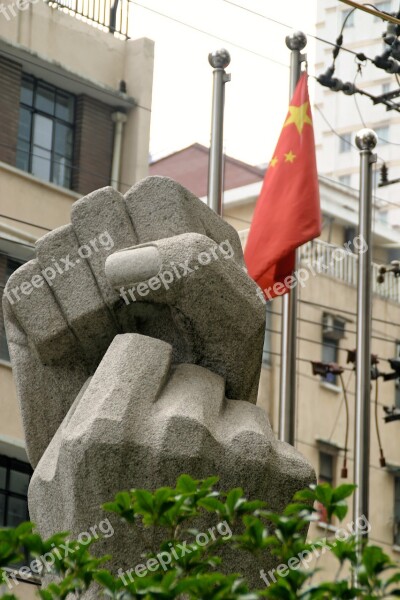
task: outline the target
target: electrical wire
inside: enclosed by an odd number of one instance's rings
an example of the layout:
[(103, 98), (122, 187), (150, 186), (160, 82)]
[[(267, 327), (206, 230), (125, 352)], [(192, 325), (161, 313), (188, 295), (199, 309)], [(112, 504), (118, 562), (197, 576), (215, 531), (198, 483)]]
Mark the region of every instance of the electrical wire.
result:
[(22, 242), (15, 240), (9, 239), (0, 235), (0, 239), (10, 243), (29, 248), (33, 250), (35, 247), (34, 245)]
[[(345, 439), (344, 448), (343, 465), (341, 474), (343, 478), (347, 478), (348, 471), (347, 470), (347, 458), (348, 448), (349, 426), (349, 406), (347, 394), (347, 389), (345, 385), (342, 373), (339, 374), (340, 379), (342, 388), (344, 401), (345, 404), (346, 416)], [(349, 379), (350, 381), (350, 376)]]
[[(365, 129), (369, 126), (365, 123), (365, 122), (360, 109), (356, 95), (357, 94), (353, 94), (353, 97), (356, 109), (358, 113), (361, 123)], [(376, 134), (378, 139), (379, 140), (384, 143), (387, 144), (395, 146), (400, 146), (400, 143), (393, 142), (381, 137), (380, 135)], [(358, 76), (358, 75), (362, 75), (360, 69), (362, 68), (361, 65), (358, 65), (359, 68), (358, 68), (355, 76), (353, 81), (354, 85)]]
[[(79, 173), (85, 173), (100, 178), (104, 182), (105, 177), (104, 173), (100, 173), (77, 166), (71, 164), (69, 167), (71, 171), (75, 171)], [(52, 158), (44, 157), (31, 151), (27, 154), (32, 157), (37, 157), (43, 160), (64, 166), (63, 162)], [(127, 187), (128, 189), (134, 185), (133, 183), (127, 183), (120, 180), (115, 180), (118, 185)], [(0, 142), (0, 146), (11, 150), (16, 151), (16, 146)], [(75, 191), (68, 188), (64, 188), (65, 190), (70, 191)], [(22, 170), (21, 170), (23, 172), (27, 172)]]
[[(272, 18), (251, 9), (247, 7), (235, 3), (230, 0), (222, 0), (226, 3), (231, 5), (269, 21), (288, 29), (293, 29), (292, 26), (285, 23)], [(305, 35), (318, 41), (334, 47), (336, 47), (337, 43), (329, 41), (314, 34), (306, 33)], [(341, 50), (357, 56), (360, 54), (350, 49), (345, 47), (341, 47)], [(372, 63), (374, 59), (367, 57), (365, 58)]]
[(30, 222), (13, 217), (2, 214), (0, 214), (0, 218), (4, 218), (8, 220), (10, 220), (23, 224), (36, 228), (48, 231), (49, 232), (53, 230), (44, 226), (35, 224)]
[(289, 65), (276, 60), (270, 57), (257, 52), (231, 41), (227, 39), (214, 34), (195, 26), (180, 20), (155, 9), (151, 8), (140, 3), (135, 0), (128, 0), (130, 4), (132, 4), (142, 8), (143, 9), (158, 15), (162, 17), (177, 23), (190, 29), (218, 40), (244, 51), (248, 52), (259, 57), (289, 69)]
[(380, 463), (381, 467), (386, 466), (386, 462), (382, 446), (382, 443), (380, 433), (378, 418), (378, 390), (379, 386), (378, 381), (378, 377), (375, 382), (375, 401), (374, 405), (375, 407), (374, 413), (375, 417), (375, 425), (376, 431), (379, 450), (380, 456)]
[[(372, 332), (372, 339), (391, 343), (399, 341), (399, 338), (382, 332), (378, 332), (374, 330)], [(314, 320), (303, 318), (305, 317), (299, 317), (299, 321), (305, 323), (320, 327), (320, 323), (314, 319)], [(351, 334), (356, 334), (356, 330), (346, 328), (346, 333)], [(282, 317), (281, 313), (274, 311), (270, 309), (270, 314)], [(381, 333), (387, 337), (383, 337), (376, 335)], [(331, 311), (335, 312), (335, 307), (331, 307)], [(392, 325), (390, 322), (384, 322), (388, 325)], [(299, 302), (302, 302), (301, 298)]]
[[(336, 429), (341, 412), (342, 407), (345, 401), (344, 396), (343, 394), (342, 396), (342, 400), (339, 406), (339, 407), (334, 423), (331, 433), (328, 438), (328, 441), (331, 441), (334, 433)], [(352, 373), (350, 373), (345, 387), (347, 393), (347, 391), (352, 375)]]
[[(54, 74), (67, 80), (82, 84), (82, 79), (51, 68), (41, 64), (41, 69), (47, 72)], [(113, 92), (105, 88), (94, 85), (87, 80), (84, 80), (84, 84), (85, 88), (93, 89), (97, 92), (101, 91), (102, 93), (111, 97), (115, 100), (119, 97), (121, 100), (122, 96), (118, 96), (118, 91)], [(11, 59), (15, 61), (15, 56), (13, 53), (5, 51), (2, 47), (0, 54), (11, 57)], [(132, 104), (132, 108), (138, 107), (146, 111), (151, 112), (150, 108), (142, 106), (134, 101), (134, 104)], [(29, 58), (24, 57), (24, 63), (32, 65), (36, 67), (38, 66), (34, 61), (27, 59)]]

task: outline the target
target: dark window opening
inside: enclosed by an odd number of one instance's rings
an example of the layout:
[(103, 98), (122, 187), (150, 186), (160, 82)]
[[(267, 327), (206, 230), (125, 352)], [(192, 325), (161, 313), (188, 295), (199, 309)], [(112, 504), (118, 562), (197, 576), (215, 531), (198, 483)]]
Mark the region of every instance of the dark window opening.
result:
[(4, 322), (2, 310), (2, 304), (1, 302), (6, 282), (13, 272), (23, 264), (23, 262), (0, 253), (0, 360), (10, 361), (9, 351), (6, 338)]
[(396, 476), (394, 479), (394, 544), (400, 547), (400, 476)]
[(29, 520), (27, 494), (29, 482), (32, 474), (32, 470), (29, 464), (15, 459), (4, 456), (0, 456), (0, 527), (15, 527), (25, 521)]
[[(318, 483), (328, 483), (332, 486), (336, 485), (335, 484), (335, 455), (326, 452), (320, 451), (319, 454), (319, 470)], [(327, 523), (328, 519), (326, 509), (322, 504), (318, 505), (319, 519), (322, 522)]]

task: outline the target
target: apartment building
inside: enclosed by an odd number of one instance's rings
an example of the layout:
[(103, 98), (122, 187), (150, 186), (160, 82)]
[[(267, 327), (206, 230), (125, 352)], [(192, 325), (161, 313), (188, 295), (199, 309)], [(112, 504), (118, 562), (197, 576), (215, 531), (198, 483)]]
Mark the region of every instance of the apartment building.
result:
[[(314, 119), (318, 165), (321, 174), (335, 179), (351, 189), (358, 186), (358, 156), (354, 149), (354, 138), (357, 131), (364, 126), (374, 128), (380, 142), (377, 149), (379, 169), (384, 162), (389, 169), (389, 179), (400, 178), (400, 112), (394, 109), (389, 111), (384, 104), (375, 104), (367, 95), (347, 94), (342, 91), (333, 91), (316, 83)], [(317, 4), (316, 34), (320, 38), (334, 43), (342, 30), (343, 36), (343, 47), (351, 51), (341, 50), (336, 60), (333, 77), (355, 86), (367, 94), (378, 97), (392, 93), (391, 98), (394, 103), (399, 103), (399, 91), (398, 76), (374, 65), (370, 60), (383, 55), (389, 48), (382, 35), (387, 32), (388, 22), (359, 10), (353, 11), (343, 3), (335, 0), (320, 0)], [(399, 184), (379, 188), (379, 197), (383, 200), (378, 210), (380, 215), (396, 226), (400, 224), (400, 212), (398, 208)], [(314, 69), (316, 77), (326, 73), (328, 68), (332, 66), (332, 45), (316, 40), (316, 63)], [(396, 13), (399, 9), (397, 0), (382, 0), (372, 4), (380, 11)], [(393, 70), (400, 69), (400, 63), (396, 60), (392, 60)], [(357, 53), (363, 53), (367, 60), (355, 57)], [(376, 186), (381, 178), (378, 173)]]
[[(129, 39), (129, 3), (125, 0), (115, 3), (107, 13), (104, 3), (48, 2), (41, 0), (37, 2), (6, 2), (0, 12), (0, 109), (2, 124), (0, 130), (0, 300), (7, 278), (20, 264), (33, 256), (33, 243), (49, 230), (70, 222), (70, 206), (81, 196), (101, 187), (112, 184), (122, 192), (148, 174), (148, 160), (154, 49), (151, 39)], [(0, 526), (14, 526), (28, 517), (26, 495), (31, 469), (27, 461), (20, 417), (4, 331), (3, 320), (0, 313)], [(33, 597), (33, 586), (21, 582), (12, 592), (23, 598)]]
[[(332, 178), (321, 175), (319, 179), (323, 225), (322, 237), (302, 246), (299, 278), (298, 341), (296, 447), (313, 465), (320, 481), (327, 481), (334, 485), (352, 481), (355, 392), (355, 375), (352, 362), (348, 363), (348, 352), (356, 348), (357, 257), (354, 252), (362, 243), (357, 236), (358, 218), (358, 193)], [(384, 418), (388, 416), (383, 407), (400, 407), (400, 380), (385, 381), (380, 377), (372, 382), (371, 401), (370, 521), (371, 525), (370, 541), (379, 543), (397, 561), (400, 557), (400, 449), (396, 440), (400, 430), (400, 421), (385, 423)], [(382, 373), (392, 372), (388, 359), (400, 357), (400, 280), (388, 273), (383, 283), (378, 283), (379, 267), (388, 262), (394, 249), (400, 248), (400, 232), (386, 223), (379, 210), (383, 200), (374, 197), (373, 244), (373, 305), (372, 352), (380, 358), (376, 368)], [(226, 157), (227, 175), (224, 188), (223, 217), (237, 229), (245, 246), (254, 207), (261, 189), (263, 171)], [(281, 324), (281, 298), (276, 298), (266, 305), (267, 316), (262, 369), (257, 403), (267, 411), (274, 431), (278, 433)], [(150, 167), (151, 173), (168, 175), (200, 194), (206, 187), (206, 162), (197, 144), (156, 161)], [(348, 406), (348, 418), (340, 375), (328, 373), (323, 376), (313, 375), (312, 362), (336, 362), (344, 367), (343, 378)], [(334, 535), (334, 528), (328, 528), (321, 513), (321, 520), (311, 533), (316, 536)], [(325, 555), (320, 563), (333, 573), (336, 566), (331, 556)], [(381, 466), (376, 424), (379, 430), (387, 466)], [(347, 450), (347, 478), (342, 477), (345, 447)], [(358, 158), (358, 152), (353, 149), (354, 163)], [(238, 180), (247, 181), (242, 185), (233, 185)], [(190, 169), (182, 170), (182, 165), (191, 165)], [(376, 408), (375, 397), (377, 383), (378, 391)], [(352, 520), (350, 511), (346, 524)]]

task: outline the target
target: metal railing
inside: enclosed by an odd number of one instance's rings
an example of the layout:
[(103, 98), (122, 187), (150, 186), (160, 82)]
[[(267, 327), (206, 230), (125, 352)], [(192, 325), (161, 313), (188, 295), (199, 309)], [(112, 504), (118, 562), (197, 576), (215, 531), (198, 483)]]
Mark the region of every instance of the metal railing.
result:
[(80, 19), (88, 21), (104, 31), (114, 33), (128, 40), (129, 13), (130, 5), (129, 0), (46, 0), (50, 7), (57, 8)]
[[(300, 258), (302, 263), (306, 266), (312, 267), (318, 273), (336, 279), (355, 287), (357, 286), (357, 264), (358, 260), (357, 255), (350, 252), (343, 247), (330, 244), (317, 239), (303, 245), (300, 250)], [(373, 293), (383, 298), (391, 300), (400, 304), (400, 278), (396, 278), (392, 273), (386, 273), (384, 283), (378, 283), (377, 279), (379, 272), (380, 264), (376, 263), (372, 263), (372, 289)], [(243, 248), (246, 242), (249, 230), (239, 231), (239, 235)]]

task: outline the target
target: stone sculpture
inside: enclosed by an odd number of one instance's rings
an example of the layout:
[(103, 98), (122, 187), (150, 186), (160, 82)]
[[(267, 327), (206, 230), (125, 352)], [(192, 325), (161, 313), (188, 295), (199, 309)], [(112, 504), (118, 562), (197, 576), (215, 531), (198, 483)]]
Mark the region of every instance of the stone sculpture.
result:
[[(35, 470), (29, 489), (29, 513), (43, 536), (67, 529), (76, 537), (104, 518), (100, 506), (122, 489), (171, 485), (184, 471), (196, 477), (220, 475), (222, 489), (240, 486), (251, 496), (265, 499), (273, 509), (282, 509), (296, 490), (309, 484), (314, 478), (312, 467), (295, 449), (276, 440), (264, 411), (255, 405), (261, 363), (266, 311), (257, 287), (245, 272), (238, 233), (187, 190), (168, 178), (148, 177), (123, 195), (111, 188), (103, 188), (77, 201), (72, 208), (71, 224), (52, 231), (37, 241), (36, 258), (21, 267), (9, 279), (3, 299), (7, 335), (24, 425), (28, 456)], [(99, 549), (113, 555), (112, 567), (126, 569), (140, 562), (141, 545), (132, 543), (131, 533), (115, 522), (115, 533)], [(230, 566), (255, 579), (260, 566), (254, 562)]]

